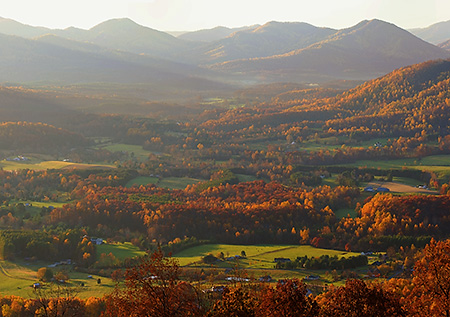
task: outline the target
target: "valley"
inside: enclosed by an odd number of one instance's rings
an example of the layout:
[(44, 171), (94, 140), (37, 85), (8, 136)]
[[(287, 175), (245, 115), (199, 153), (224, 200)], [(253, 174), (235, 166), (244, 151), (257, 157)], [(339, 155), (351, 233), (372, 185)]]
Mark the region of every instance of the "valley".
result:
[(272, 22), (236, 28), (218, 28), (173, 35), (144, 26), (126, 18), (110, 19), (85, 30), (76, 28), (56, 29), (31, 26), (0, 17), (0, 181), (0, 316), (6, 316), (15, 309), (41, 315), (67, 302), (79, 315), (125, 316), (122, 307), (153, 307), (141, 293), (144, 288), (157, 298), (165, 290), (172, 301), (167, 308), (187, 303), (191, 310), (162, 315), (224, 316), (228, 299), (252, 308), (255, 316), (278, 295), (306, 306), (313, 316), (329, 316), (335, 295), (358, 289), (358, 301), (373, 293), (405, 316), (446, 309), (439, 296), (423, 296), (427, 283), (437, 278), (427, 268), (436, 261), (440, 269), (449, 267), (450, 203), (450, 52), (446, 50), (444, 24), (422, 29), (407, 30), (378, 19), (365, 20), (343, 29), (320, 27), (301, 22)]

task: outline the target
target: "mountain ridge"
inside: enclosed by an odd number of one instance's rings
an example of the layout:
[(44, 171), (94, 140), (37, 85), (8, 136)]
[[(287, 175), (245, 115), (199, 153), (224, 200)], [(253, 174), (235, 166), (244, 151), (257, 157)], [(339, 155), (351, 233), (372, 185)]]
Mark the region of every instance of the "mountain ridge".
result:
[(379, 20), (361, 21), (351, 28), (340, 30), (325, 40), (313, 44), (306, 48), (295, 50), (285, 54), (278, 55), (255, 59), (250, 59), (234, 61), (229, 61), (219, 64), (213, 65), (211, 69), (230, 71), (251, 72), (257, 74), (275, 75), (282, 70), (293, 73), (302, 73), (314, 77), (315, 73), (327, 75), (333, 77), (340, 74), (349, 79), (361, 78), (361, 74), (365, 72), (370, 75), (366, 79), (377, 77), (396, 68), (429, 60), (450, 57), (449, 53), (412, 35), (408, 32), (389, 23)]
[[(216, 76), (222, 80), (243, 83), (251, 82), (260, 83), (279, 81), (308, 82), (320, 82), (338, 79), (365, 80), (383, 75), (396, 68), (433, 59), (450, 57), (449, 52), (431, 44), (390, 23), (379, 20), (364, 21), (345, 29), (320, 28), (304, 22), (283, 22), (271, 21), (264, 24), (237, 30), (226, 37), (215, 41), (203, 42), (184, 40), (160, 31), (143, 26), (127, 18), (106, 20), (88, 30), (73, 28), (58, 30), (27, 26), (12, 20), (0, 19), (0, 33), (8, 31), (8, 35), (0, 37), (3, 48), (0, 52), (2, 58), (0, 80), (7, 81), (27, 81), (58, 80), (66, 83), (96, 81), (122, 82), (159, 81), (175, 77), (179, 80), (188, 80), (194, 76)], [(27, 45), (23, 40), (19, 46), (19, 39), (28, 40)]]
[(436, 45), (445, 41), (450, 40), (450, 20), (448, 21), (444, 21), (433, 24), (425, 28), (417, 28), (408, 30), (413, 34), (431, 43)]

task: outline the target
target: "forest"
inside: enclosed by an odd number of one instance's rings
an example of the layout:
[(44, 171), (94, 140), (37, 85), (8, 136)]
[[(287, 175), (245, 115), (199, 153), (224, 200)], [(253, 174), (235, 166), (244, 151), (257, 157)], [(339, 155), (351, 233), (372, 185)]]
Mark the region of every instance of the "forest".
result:
[[(154, 316), (272, 316), (376, 316), (383, 310), (388, 316), (450, 315), (448, 282), (450, 223), (450, 61), (440, 60), (405, 67), (351, 89), (285, 86), (285, 92), (277, 85), (270, 96), (265, 86), (237, 92), (233, 99), (177, 121), (169, 118), (81, 113), (70, 119), (53, 117), (51, 122), (3, 122), (0, 126), (1, 169), (0, 174), (0, 260), (10, 262), (28, 261), (46, 263), (71, 259), (73, 271), (111, 278), (120, 285), (102, 297), (80, 298), (71, 287), (52, 283), (27, 298), (4, 294), (0, 296), (1, 316), (59, 315), (61, 309), (70, 315), (102, 316), (143, 315), (139, 309), (156, 300)], [(342, 275), (351, 278), (335, 285), (313, 285), (307, 280), (283, 279), (270, 283), (230, 283), (220, 292), (203, 288), (170, 256), (195, 245), (208, 243), (242, 245), (308, 245), (319, 248), (375, 254), (380, 258), (370, 260), (364, 255), (346, 258), (305, 256), (273, 264), (274, 270), (327, 270), (330, 276)], [(113, 254), (98, 254), (94, 236), (110, 244), (127, 242), (149, 254), (140, 258), (119, 259)], [(31, 168), (33, 162), (50, 161), (67, 164), (50, 169)], [(409, 190), (399, 192), (380, 187), (406, 182)], [(182, 186), (163, 186), (167, 180), (183, 181), (194, 180)], [(81, 168), (70, 164), (93, 163), (96, 168)], [(264, 98), (248, 101), (259, 90)], [(366, 268), (369, 278), (363, 279), (360, 268)], [(246, 272), (237, 270), (235, 282)], [(201, 269), (215, 267), (215, 260)]]

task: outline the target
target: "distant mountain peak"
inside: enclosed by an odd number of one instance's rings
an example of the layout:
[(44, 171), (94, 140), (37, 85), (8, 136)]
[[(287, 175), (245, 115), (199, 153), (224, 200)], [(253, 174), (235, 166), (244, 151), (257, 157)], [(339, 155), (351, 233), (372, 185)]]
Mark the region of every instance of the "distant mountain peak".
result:
[(116, 19), (111, 19), (103, 22), (95, 26), (90, 29), (92, 31), (103, 29), (110, 29), (108, 30), (118, 29), (127, 30), (135, 28), (147, 28), (147, 27), (140, 25), (132, 20), (128, 18), (114, 18)]

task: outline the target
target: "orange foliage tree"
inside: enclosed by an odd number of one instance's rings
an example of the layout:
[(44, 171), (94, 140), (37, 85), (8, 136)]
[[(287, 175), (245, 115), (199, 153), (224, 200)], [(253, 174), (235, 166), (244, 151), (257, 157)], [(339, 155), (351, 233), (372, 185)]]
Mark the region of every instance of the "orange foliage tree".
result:
[(276, 286), (276, 288), (268, 287), (261, 292), (260, 298), (261, 302), (259, 306), (259, 316), (296, 316), (300, 317), (313, 316), (317, 316), (319, 312), (319, 305), (311, 298), (306, 296), (307, 292), (306, 285), (297, 279), (279, 281)]
[(179, 280), (179, 267), (174, 259), (165, 257), (160, 249), (152, 254), (142, 259), (138, 265), (125, 271), (125, 286), (117, 285), (114, 291), (107, 299), (107, 311), (110, 316), (159, 316), (163, 317), (176, 316), (201, 316), (201, 306), (199, 302), (200, 297), (192, 285)]
[(429, 245), (426, 246), (421, 257), (416, 263), (414, 267), (413, 278), (413, 288), (406, 303), (410, 303), (409, 309), (413, 315), (428, 316), (450, 316), (450, 241), (436, 241), (432, 239)]
[(347, 280), (346, 285), (336, 289), (332, 289), (319, 297), (318, 301), (321, 306), (320, 316), (329, 317), (335, 316), (338, 317), (357, 317), (364, 316), (369, 317), (382, 316), (406, 316), (398, 298), (391, 292), (384, 290), (379, 284), (367, 284), (361, 280)]

